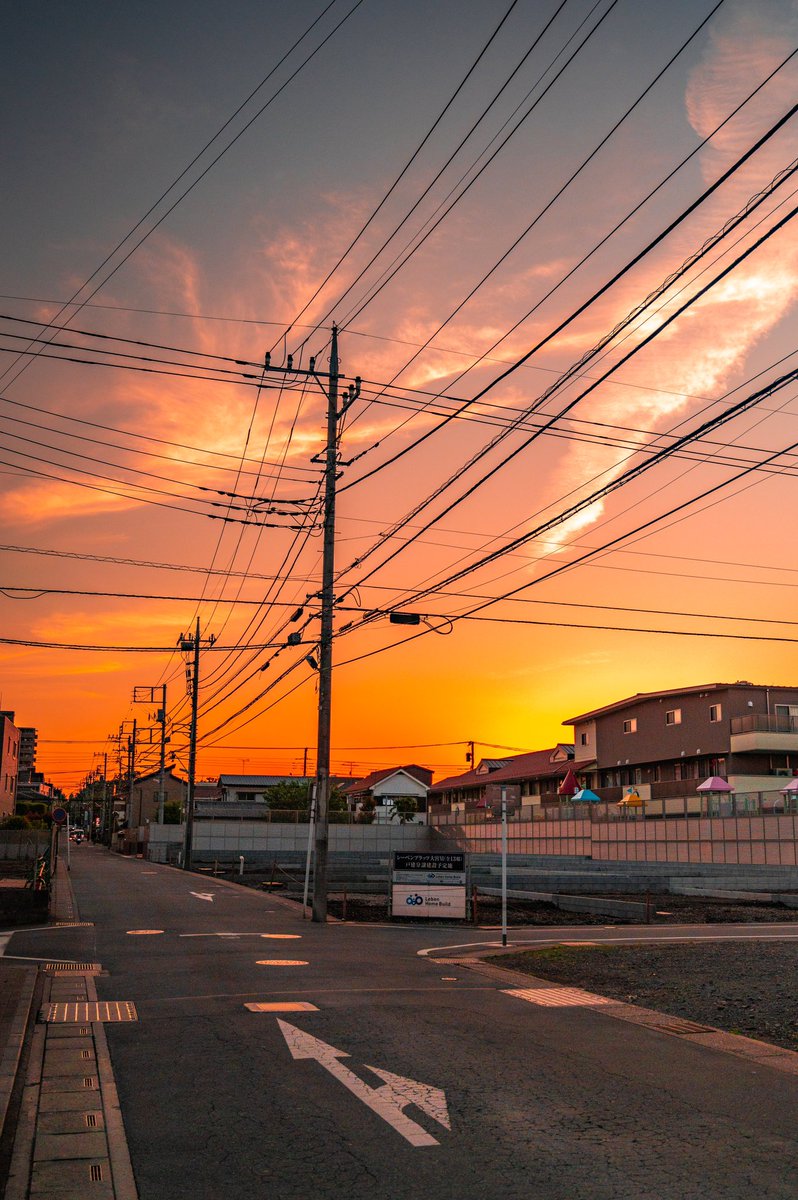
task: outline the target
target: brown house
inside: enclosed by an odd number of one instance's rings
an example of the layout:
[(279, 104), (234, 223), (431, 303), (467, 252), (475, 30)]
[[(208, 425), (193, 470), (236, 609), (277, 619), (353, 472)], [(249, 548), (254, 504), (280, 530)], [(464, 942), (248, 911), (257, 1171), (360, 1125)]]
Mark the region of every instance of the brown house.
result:
[(780, 780), (798, 773), (798, 688), (754, 685), (746, 680), (640, 694), (566, 720), (564, 724), (573, 726), (577, 755), (595, 758), (595, 785), (600, 788), (693, 782), (715, 775), (727, 779), (737, 792), (777, 789)]

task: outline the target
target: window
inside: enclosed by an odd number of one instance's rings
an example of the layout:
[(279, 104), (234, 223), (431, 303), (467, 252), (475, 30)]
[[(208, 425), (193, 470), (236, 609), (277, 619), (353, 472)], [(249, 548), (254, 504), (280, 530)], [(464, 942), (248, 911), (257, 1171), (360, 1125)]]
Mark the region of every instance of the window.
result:
[(623, 733), (628, 734), (637, 732), (637, 718), (632, 718), (623, 721)]
[(580, 735), (580, 745), (585, 746), (589, 745), (589, 734), (583, 731)]
[(665, 721), (666, 725), (676, 725), (681, 724), (682, 715), (680, 707), (676, 709), (666, 711), (665, 716)]
[(709, 706), (709, 718), (712, 723), (720, 722), (722, 718), (722, 704), (714, 704)]

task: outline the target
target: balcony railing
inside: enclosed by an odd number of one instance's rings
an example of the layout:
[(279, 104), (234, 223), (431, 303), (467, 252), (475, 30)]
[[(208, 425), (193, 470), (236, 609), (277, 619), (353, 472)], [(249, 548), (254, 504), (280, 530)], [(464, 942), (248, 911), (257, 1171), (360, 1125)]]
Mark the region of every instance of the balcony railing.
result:
[(731, 735), (752, 732), (784, 733), (785, 734), (798, 733), (798, 717), (769, 715), (763, 714), (749, 714), (731, 719)]

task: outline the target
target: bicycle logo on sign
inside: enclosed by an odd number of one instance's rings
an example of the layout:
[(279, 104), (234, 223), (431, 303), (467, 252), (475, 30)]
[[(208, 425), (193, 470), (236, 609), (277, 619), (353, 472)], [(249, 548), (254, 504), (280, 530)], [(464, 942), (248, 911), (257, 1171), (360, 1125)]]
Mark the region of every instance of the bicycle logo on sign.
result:
[(415, 906), (424, 904), (423, 897), (420, 895), (416, 894), (407, 896), (406, 900), (406, 904), (410, 906)]

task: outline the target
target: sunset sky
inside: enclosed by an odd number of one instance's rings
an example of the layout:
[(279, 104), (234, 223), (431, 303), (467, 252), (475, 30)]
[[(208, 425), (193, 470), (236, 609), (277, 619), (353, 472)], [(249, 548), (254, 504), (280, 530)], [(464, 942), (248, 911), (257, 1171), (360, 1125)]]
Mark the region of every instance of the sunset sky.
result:
[[(482, 754), (540, 748), (568, 738), (561, 720), (633, 693), (717, 681), (798, 683), (794, 475), (798, 469), (798, 382), (788, 382), (600, 499), (593, 494), (674, 441), (798, 368), (794, 329), (798, 286), (798, 4), (777, 0), (331, 0), (31, 3), (6, 14), (3, 56), (0, 456), (0, 706), (40, 732), (39, 767), (68, 793), (116, 746), (107, 736), (154, 709), (132, 702), (134, 686), (166, 686), (177, 768), (185, 768), (188, 710), (184, 661), (174, 643), (197, 620), (217, 644), (202, 655), (198, 772), (297, 772), (315, 765), (317, 677), (304, 658), (315, 650), (321, 562), (318, 455), (325, 442), (325, 398), (317, 381), (260, 370), (268, 351), (273, 365), (329, 370), (330, 324), (339, 324), (342, 386), (362, 376), (361, 394), (343, 420), (337, 522), (332, 771), (357, 774), (407, 761), (432, 767), (438, 778), (464, 769), (467, 740)], [(418, 630), (372, 615), (398, 606), (424, 615)], [(306, 644), (274, 653), (297, 628)]]

